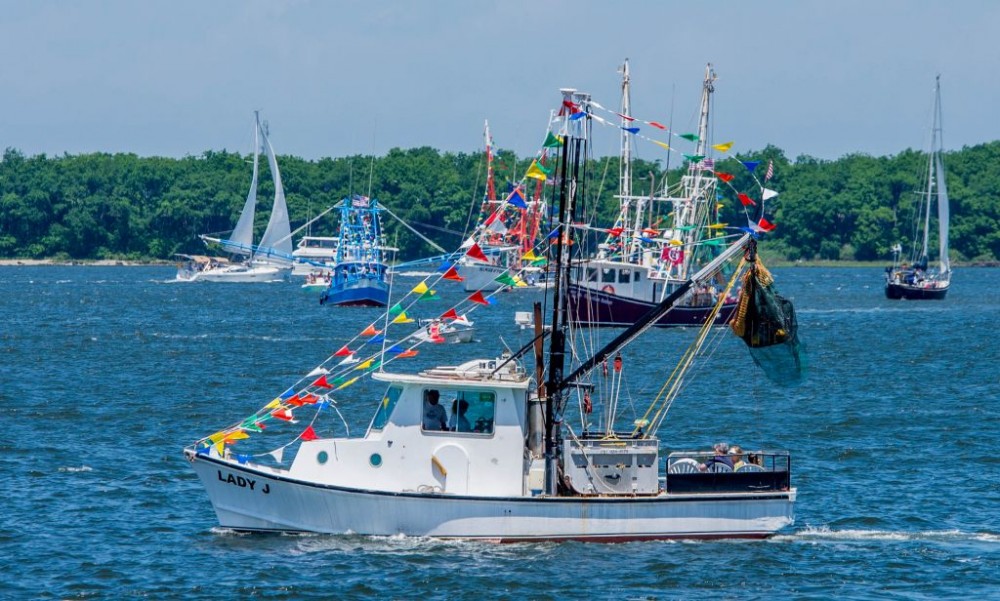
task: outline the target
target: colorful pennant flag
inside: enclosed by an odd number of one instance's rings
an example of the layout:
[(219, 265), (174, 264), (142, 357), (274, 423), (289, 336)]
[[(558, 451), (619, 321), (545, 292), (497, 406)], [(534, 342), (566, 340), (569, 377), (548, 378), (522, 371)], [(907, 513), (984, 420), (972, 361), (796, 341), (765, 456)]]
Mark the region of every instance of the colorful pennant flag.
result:
[(359, 335), (364, 336), (375, 336), (381, 333), (381, 331), (374, 328), (374, 324), (367, 326), (367, 328)]
[(686, 133), (684, 134), (680, 134), (679, 137), (694, 142), (698, 141), (699, 139), (698, 135), (697, 135), (693, 133)]
[(761, 217), (756, 226), (758, 229), (758, 231), (767, 232), (773, 231), (777, 226), (765, 217)]
[(388, 311), (390, 315), (401, 313), (403, 310), (400, 304), (396, 302)]
[(416, 320), (407, 317), (406, 312), (402, 312), (391, 321), (392, 324), (401, 324), (412, 323)]
[(562, 146), (562, 140), (551, 132), (548, 132), (545, 140), (543, 143), (543, 148), (554, 148)]
[(735, 176), (731, 174), (722, 172), (716, 172), (715, 174), (717, 178), (726, 183), (731, 182)]
[(311, 386), (321, 388), (332, 388), (327, 379), (326, 375), (323, 375), (312, 383)]
[(449, 267), (448, 269), (442, 277), (443, 279), (448, 280), (459, 282), (464, 281), (464, 278), (459, 275), (457, 271), (454, 267)]
[(778, 192), (767, 188), (762, 188), (762, 200), (768, 200), (778, 195)]
[(272, 416), (278, 419), (291, 422), (293, 421), (293, 415), (291, 411), (284, 408), (279, 408), (271, 412)]
[(319, 438), (314, 429), (312, 425), (309, 425), (300, 435), (300, 439), (303, 441), (313, 441)]
[(667, 144), (663, 142), (655, 140), (651, 140), (653, 143), (667, 150), (670, 150), (670, 146)]
[(637, 127), (622, 127), (621, 129), (629, 133), (634, 134), (638, 134), (641, 128)]
[(477, 243), (473, 243), (473, 244), (466, 253), (466, 255), (477, 260), (484, 262), (489, 262), (489, 260), (483, 252)]
[(509, 286), (515, 286), (519, 283), (517, 280), (506, 273), (502, 274), (493, 280), (497, 282)]
[(759, 161), (740, 161), (745, 166), (748, 171), (753, 172), (759, 164)]
[(541, 167), (535, 159), (529, 167), (525, 175), (525, 177), (531, 178), (544, 181), (548, 176), (548, 172), (541, 168)]
[(522, 209), (527, 209), (528, 207), (521, 195), (518, 189), (514, 189), (511, 193), (507, 199), (507, 202), (513, 206)]
[(725, 153), (731, 149), (735, 142), (730, 141), (728, 142), (713, 145), (712, 148), (720, 152)]
[(522, 260), (531, 262), (536, 261), (541, 257), (539, 257), (533, 253), (533, 249), (529, 249), (523, 256), (522, 254)]
[(468, 300), (472, 302), (484, 305), (488, 305), (490, 304), (483, 295), (481, 291), (475, 291), (472, 295), (468, 297)]
[(351, 385), (356, 382), (359, 378), (360, 377), (355, 377), (345, 382), (338, 387), (337, 390), (340, 390), (345, 388)]
[(756, 206), (757, 203), (750, 198), (746, 193), (740, 193), (737, 195), (743, 206), (749, 206), (751, 205)]
[(658, 122), (654, 121), (648, 121), (647, 124), (653, 127), (655, 127), (662, 130), (667, 130), (668, 128), (664, 125)]
[(415, 287), (412, 290), (413, 293), (421, 295), (429, 291), (429, 289), (426, 284), (426, 283), (422, 281)]
[(684, 153), (683, 156), (690, 161), (694, 163), (697, 163), (701, 161), (705, 158), (705, 155), (692, 155)]
[(279, 394), (279, 398), (284, 399), (282, 400), (287, 399), (295, 395), (295, 391), (294, 388), (290, 388), (280, 395)]
[(397, 358), (408, 358), (413, 357), (418, 355), (418, 351), (411, 349), (409, 349), (399, 354)]
[(458, 315), (455, 309), (451, 308), (439, 317), (443, 320), (451, 319), (452, 320), (457, 319)]

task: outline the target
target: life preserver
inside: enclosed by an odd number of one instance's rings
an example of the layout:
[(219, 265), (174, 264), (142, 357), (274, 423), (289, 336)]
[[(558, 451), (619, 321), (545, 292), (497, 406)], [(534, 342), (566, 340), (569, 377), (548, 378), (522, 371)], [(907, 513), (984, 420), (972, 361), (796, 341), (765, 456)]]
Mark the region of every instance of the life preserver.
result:
[(611, 285), (609, 284), (602, 287), (601, 291), (606, 293), (613, 294), (615, 293), (615, 288)]

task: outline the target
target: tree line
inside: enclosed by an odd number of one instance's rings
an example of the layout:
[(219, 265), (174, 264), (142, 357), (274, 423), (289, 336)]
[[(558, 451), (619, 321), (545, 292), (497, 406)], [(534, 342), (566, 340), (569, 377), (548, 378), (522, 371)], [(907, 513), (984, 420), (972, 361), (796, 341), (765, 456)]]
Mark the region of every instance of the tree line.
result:
[[(218, 150), (179, 159), (103, 153), (58, 156), (27, 156), (15, 149), (6, 149), (0, 164), (0, 258), (20, 258), (152, 260), (172, 258), (175, 253), (205, 253), (198, 235), (228, 232), (237, 220), (249, 187), (251, 156)], [(911, 150), (883, 158), (854, 153), (832, 161), (803, 156), (790, 160), (774, 145), (736, 157), (743, 161), (759, 161), (757, 179), (770, 161), (775, 173), (765, 186), (780, 193), (766, 203), (769, 218), (778, 226), (767, 238), (768, 255), (790, 260), (888, 260), (893, 244), (912, 244), (913, 222), (927, 169), (927, 153)], [(401, 219), (444, 248), (455, 249), (481, 216), (486, 179), (485, 153), (453, 153), (426, 148), (394, 149), (379, 157), (357, 155), (311, 161), (292, 156), (278, 157), (293, 229), (352, 193), (375, 197)], [(953, 261), (998, 261), (1000, 255), (1000, 147), (1000, 140), (945, 154), (951, 210), (950, 246)], [(591, 182), (585, 220), (598, 227), (611, 227), (617, 210), (618, 157), (592, 158), (586, 169)], [(760, 189), (737, 158), (718, 161), (715, 169), (735, 175), (730, 185), (720, 186), (720, 222), (745, 226), (747, 218), (735, 192), (742, 191), (759, 201)], [(388, 216), (383, 221), (391, 245), (400, 248), (399, 259), (410, 260), (436, 253), (427, 243)], [(667, 170), (661, 162), (636, 160), (634, 194), (664, 180), (677, 182), (686, 167), (678, 164)], [(503, 150), (494, 160), (498, 192), (502, 196), (525, 172), (531, 160)], [(273, 189), (265, 163), (259, 181), (258, 236), (266, 225)], [(335, 210), (309, 227), (313, 235), (337, 235)], [(554, 186), (540, 186), (542, 193), (550, 197)]]

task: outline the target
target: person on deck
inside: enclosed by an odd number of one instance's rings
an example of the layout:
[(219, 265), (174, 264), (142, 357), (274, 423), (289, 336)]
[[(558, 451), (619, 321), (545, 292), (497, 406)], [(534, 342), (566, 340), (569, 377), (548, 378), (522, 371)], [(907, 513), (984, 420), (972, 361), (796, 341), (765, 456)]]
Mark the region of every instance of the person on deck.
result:
[(428, 390), (426, 394), (426, 399), (424, 404), (423, 423), (423, 429), (428, 430), (447, 430), (447, 417), (446, 410), (439, 403), (440, 394), (438, 390)]
[(699, 464), (699, 470), (703, 472), (708, 471), (716, 471), (711, 468), (717, 464), (721, 464), (726, 466), (731, 469), (733, 468), (733, 459), (728, 455), (729, 445), (724, 442), (714, 444), (714, 449), (715, 455), (707, 460), (705, 463)]
[(468, 432), (473, 431), (471, 426), (465, 415), (469, 407), (469, 401), (456, 399), (452, 404), (452, 413), (449, 424), (449, 431)]

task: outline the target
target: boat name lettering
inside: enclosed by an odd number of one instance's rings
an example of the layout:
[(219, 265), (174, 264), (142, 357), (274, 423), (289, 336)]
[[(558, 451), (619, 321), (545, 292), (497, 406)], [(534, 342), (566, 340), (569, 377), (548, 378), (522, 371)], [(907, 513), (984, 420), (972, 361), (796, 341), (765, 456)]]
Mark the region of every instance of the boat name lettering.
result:
[[(218, 479), (223, 482), (252, 490), (255, 490), (256, 480), (230, 474), (225, 478), (220, 470), (218, 470)], [(269, 484), (265, 483), (263, 487), (260, 490), (265, 494), (269, 494), (270, 490)]]

